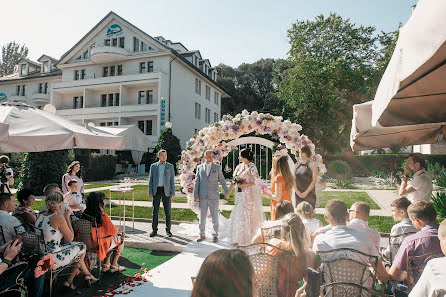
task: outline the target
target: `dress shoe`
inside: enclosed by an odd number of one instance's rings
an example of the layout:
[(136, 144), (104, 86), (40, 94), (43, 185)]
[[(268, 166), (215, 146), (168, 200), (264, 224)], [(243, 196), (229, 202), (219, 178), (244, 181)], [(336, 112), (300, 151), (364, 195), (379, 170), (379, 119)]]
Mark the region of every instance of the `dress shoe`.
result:
[(168, 237), (172, 237), (173, 236), (170, 230), (166, 230), (166, 233)]
[(155, 237), (157, 235), (157, 231), (153, 231), (150, 233), (150, 237)]
[(200, 236), (197, 240), (197, 242), (201, 242), (201, 241), (205, 240), (206, 237), (204, 236)]
[(216, 243), (218, 242), (218, 237), (216, 236), (213, 237), (213, 242)]

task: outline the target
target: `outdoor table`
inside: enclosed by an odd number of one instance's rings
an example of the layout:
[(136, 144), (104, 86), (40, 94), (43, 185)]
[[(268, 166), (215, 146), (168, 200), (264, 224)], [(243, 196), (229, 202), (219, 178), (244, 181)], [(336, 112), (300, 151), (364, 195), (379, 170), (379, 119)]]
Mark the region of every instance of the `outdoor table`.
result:
[[(132, 194), (132, 232), (134, 232), (135, 228), (135, 223), (134, 225), (135, 220), (134, 213), (134, 189), (129, 187), (125, 187), (127, 188), (113, 188), (109, 190), (110, 193), (109, 202), (110, 218), (111, 216), (111, 210), (112, 192), (118, 193), (122, 193), (119, 197), (119, 226), (118, 230), (121, 229), (121, 218), (123, 222), (123, 233), (125, 233), (126, 228), (125, 221), (126, 223), (125, 205), (126, 197), (126, 193), (131, 192)], [(124, 214), (122, 218), (121, 212), (121, 208), (123, 208), (123, 212)], [(121, 201), (123, 201), (123, 204), (121, 204)]]

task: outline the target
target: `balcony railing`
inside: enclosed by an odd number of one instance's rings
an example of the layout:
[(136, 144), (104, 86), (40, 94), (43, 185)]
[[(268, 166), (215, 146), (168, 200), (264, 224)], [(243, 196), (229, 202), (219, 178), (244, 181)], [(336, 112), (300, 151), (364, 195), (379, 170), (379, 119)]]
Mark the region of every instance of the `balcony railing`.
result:
[(33, 93), (32, 96), (33, 102), (38, 103), (48, 103), (49, 101), (49, 94), (41, 93)]
[(124, 48), (111, 46), (98, 46), (91, 49), (90, 58), (94, 63), (99, 63), (97, 64), (105, 63), (109, 63), (117, 61), (121, 61), (126, 58), (129, 54), (128, 50)]

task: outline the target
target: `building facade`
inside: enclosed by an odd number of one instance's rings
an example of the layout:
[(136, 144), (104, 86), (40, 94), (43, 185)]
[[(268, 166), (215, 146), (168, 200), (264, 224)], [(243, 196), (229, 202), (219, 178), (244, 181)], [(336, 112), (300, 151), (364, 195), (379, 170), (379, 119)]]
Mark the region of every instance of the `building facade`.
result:
[(152, 37), (111, 11), (78, 42), (58, 60), (45, 55), (38, 59), (38, 63), (25, 59), (19, 62), (16, 73), (0, 78), (0, 97), (24, 102), (42, 108), (47, 104), (55, 105), (57, 114), (71, 120), (85, 124), (93, 123), (97, 126), (126, 125), (134, 124), (139, 127), (151, 141), (154, 147), (161, 132), (167, 122), (171, 122), (173, 132), (180, 140), (182, 147), (195, 132), (212, 123), (221, 120), (221, 99), (228, 96), (218, 84), (216, 71), (207, 59), (203, 59), (199, 51), (191, 51), (178, 42), (174, 43), (160, 36)]

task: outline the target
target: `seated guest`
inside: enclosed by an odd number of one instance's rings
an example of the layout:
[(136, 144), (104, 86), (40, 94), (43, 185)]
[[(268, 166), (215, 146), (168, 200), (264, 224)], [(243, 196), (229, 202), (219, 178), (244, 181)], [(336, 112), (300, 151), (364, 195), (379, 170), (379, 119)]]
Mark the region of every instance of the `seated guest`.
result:
[[(446, 296), (446, 268), (446, 257), (443, 257), (430, 260), (425, 267), (422, 274), (414, 288), (410, 291), (409, 297), (416, 297), (420, 296), (427, 297), (433, 297)], [(438, 237), (440, 242), (442, 253), (446, 256), (446, 220), (443, 220), (439, 227), (438, 232)]]
[[(424, 201), (417, 201), (408, 206), (408, 214), (414, 226), (418, 231), (417, 233), (407, 236), (403, 241), (393, 261), (389, 274), (392, 279), (401, 282), (406, 280), (407, 276), (407, 256), (419, 256), (430, 253), (441, 253), (441, 248), (438, 236), (438, 224), (436, 224), (436, 211), (431, 203)], [(416, 284), (420, 276), (415, 270), (414, 272), (413, 279), (407, 280), (414, 284)], [(413, 264), (416, 266), (419, 264), (415, 263)]]
[(263, 242), (262, 228), (273, 228), (268, 230), (264, 230), (265, 234), (269, 237), (274, 236), (274, 234), (270, 234), (274, 231), (274, 227), (280, 227), (282, 222), (281, 221), (281, 220), (285, 215), (289, 213), (293, 213), (294, 209), (291, 202), (284, 200), (277, 203), (276, 208), (276, 220), (270, 221), (265, 221), (262, 223), (262, 227), (257, 231), (256, 235), (252, 238), (252, 243), (258, 243)]
[[(71, 225), (70, 218), (71, 211), (65, 210), (64, 215), (60, 215), (60, 211), (63, 206), (63, 198), (62, 194), (55, 190), (46, 197), (46, 206), (47, 210), (39, 216), (35, 226), (43, 230), (44, 239), (49, 253), (55, 254), (56, 265), (59, 267), (64, 267), (71, 263), (74, 259), (78, 259), (72, 271), (64, 285), (67, 288), (74, 290), (77, 288), (73, 285), (73, 279), (77, 275), (79, 267), (84, 276), (86, 284), (89, 286), (97, 281), (96, 277), (92, 276), (85, 264), (84, 259), (86, 251), (85, 244), (78, 242), (73, 242), (74, 237), (74, 233)], [(65, 243), (61, 244), (62, 237), (65, 239)]]
[[(365, 232), (361, 232), (347, 227), (347, 220), (348, 214), (346, 205), (342, 200), (334, 199), (327, 202), (325, 209), (325, 213), (324, 217), (331, 227), (331, 229), (324, 233), (317, 235), (314, 240), (313, 249), (315, 252), (320, 251), (327, 251), (342, 248), (349, 248), (354, 249), (369, 255), (379, 257), (379, 253), (376, 248), (375, 244), (371, 243)], [(378, 260), (377, 267), (377, 278), (383, 282), (388, 282), (388, 275), (381, 260)]]
[(382, 251), (382, 256), (389, 261), (394, 260), (390, 257), (392, 254), (392, 258), (396, 255), (401, 244), (403, 240), (409, 233), (413, 233), (417, 232), (411, 221), (408, 216), (407, 209), (411, 203), (406, 197), (402, 197), (393, 201), (391, 205), (392, 211), (392, 216), (395, 221), (399, 222), (392, 227), (390, 234), (390, 244), (387, 248)]
[(81, 193), (77, 192), (78, 188), (78, 186), (77, 181), (73, 179), (68, 182), (68, 186), (69, 190), (64, 196), (64, 204), (68, 205), (74, 212), (83, 211), (86, 207), (83, 201), (83, 197)]
[(235, 249), (221, 249), (212, 253), (203, 261), (193, 286), (191, 297), (209, 297), (213, 296), (226, 297), (252, 297), (257, 296), (255, 289), (255, 272), (248, 255), (243, 251)]
[[(302, 219), (302, 223), (304, 224), (306, 232), (307, 238), (310, 241), (311, 241), (311, 235), (313, 233), (318, 229), (322, 227), (323, 225), (321, 221), (315, 218), (315, 214), (314, 209), (311, 205), (311, 204), (305, 201), (303, 201), (297, 205), (296, 210), (297, 215)], [(310, 243), (310, 246), (312, 246), (311, 242)]]
[(17, 206), (16, 201), (13, 195), (9, 193), (0, 193), (0, 227), (2, 227), (3, 235), (4, 236), (0, 236), (0, 244), (2, 245), (6, 242), (13, 240), (16, 235), (25, 232), (25, 230), (20, 221), (15, 217), (10, 214)]
[(381, 239), (380, 235), (378, 231), (368, 226), (368, 219), (370, 212), (370, 208), (368, 204), (364, 202), (355, 202), (349, 210), (349, 217), (348, 228), (354, 230), (365, 233), (366, 237), (373, 243), (377, 251), (381, 250), (380, 249), (380, 243)]
[[(279, 264), (278, 287), (278, 296), (286, 296), (286, 281), (289, 277), (289, 283), (288, 292), (295, 292), (299, 287), (300, 282), (306, 275), (307, 269), (310, 267), (315, 269), (318, 265), (317, 256), (310, 248), (307, 241), (305, 227), (299, 216), (293, 213), (289, 213), (282, 220), (281, 239), (272, 238), (269, 243), (280, 249), (274, 248), (270, 251), (268, 253), (274, 256), (280, 256), (283, 252), (278, 249), (292, 251), (295, 257), (292, 257), (290, 262), (282, 262)], [(289, 275), (287, 274), (289, 266)]]
[[(121, 272), (126, 268), (118, 265), (118, 260), (124, 246), (124, 237), (118, 235), (118, 231), (104, 210), (105, 206), (104, 200), (105, 194), (101, 192), (91, 192), (87, 198), (87, 205), (84, 214), (87, 214), (82, 218), (89, 219), (95, 219), (97, 226), (97, 236), (104, 239), (99, 240), (99, 247), (98, 256), (101, 261), (105, 260), (102, 268), (103, 272), (109, 271), (114, 272)], [(98, 245), (98, 241), (96, 237), (96, 230), (92, 230), (93, 240)], [(110, 260), (112, 252), (117, 247), (112, 261), (110, 264)], [(104, 238), (108, 236), (111, 237)]]
[[(47, 198), (49, 194), (55, 192), (62, 194), (62, 191), (57, 183), (53, 183), (45, 186), (43, 190), (45, 198), (46, 196)], [(63, 217), (66, 209), (70, 211), (71, 212), (72, 211), (70, 207), (66, 204), (64, 203), (60, 213)], [(46, 204), (42, 206), (39, 211), (39, 215), (47, 210), (46, 208)]]
[(17, 192), (17, 200), (19, 201), (20, 205), (16, 207), (13, 213), (14, 215), (16, 214), (21, 215), (25, 219), (25, 223), (31, 224), (34, 225), (37, 219), (37, 215), (36, 213), (31, 207), (35, 202), (35, 197), (31, 190), (27, 189), (23, 189)]

